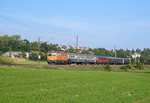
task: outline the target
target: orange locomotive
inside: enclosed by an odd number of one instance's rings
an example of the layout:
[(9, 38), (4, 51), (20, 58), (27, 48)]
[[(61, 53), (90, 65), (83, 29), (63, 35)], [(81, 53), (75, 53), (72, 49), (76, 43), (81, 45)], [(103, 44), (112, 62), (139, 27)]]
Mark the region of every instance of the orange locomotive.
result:
[(47, 55), (47, 60), (48, 64), (68, 64), (68, 55), (66, 53), (58, 51), (54, 51), (56, 52), (49, 52)]

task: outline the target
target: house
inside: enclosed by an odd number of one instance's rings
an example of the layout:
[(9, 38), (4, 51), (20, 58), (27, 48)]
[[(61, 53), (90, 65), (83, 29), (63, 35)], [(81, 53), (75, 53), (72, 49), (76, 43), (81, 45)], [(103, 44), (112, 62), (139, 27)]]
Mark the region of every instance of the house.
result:
[(60, 48), (62, 51), (63, 51), (67, 49), (68, 48), (64, 45), (60, 45), (56, 47)]
[(131, 54), (131, 57), (134, 58), (140, 58), (141, 56), (142, 55), (138, 53), (135, 53)]
[(22, 58), (23, 57), (23, 53), (21, 52), (7, 52), (2, 55), (6, 57), (17, 58)]
[[(23, 58), (23, 53), (21, 52), (9, 52), (11, 51), (5, 53), (2, 55), (6, 57), (17, 58)], [(25, 52), (26, 58), (29, 58), (30, 53), (29, 52)]]
[(30, 55), (30, 53), (29, 52), (25, 52), (26, 58), (28, 59)]
[(74, 47), (70, 46), (69, 47), (68, 45), (67, 50), (70, 49), (76, 49)]
[(78, 47), (78, 50), (81, 51), (86, 50), (88, 48), (86, 47)]
[[(56, 46), (59, 48), (63, 51), (70, 49), (77, 49), (71, 46), (68, 46), (68, 47), (64, 45), (63, 45)], [(81, 51), (82, 53), (82, 51), (87, 49), (87, 47), (77, 47), (78, 51)]]
[(47, 44), (48, 46), (48, 42), (42, 41), (40, 41), (40, 44)]

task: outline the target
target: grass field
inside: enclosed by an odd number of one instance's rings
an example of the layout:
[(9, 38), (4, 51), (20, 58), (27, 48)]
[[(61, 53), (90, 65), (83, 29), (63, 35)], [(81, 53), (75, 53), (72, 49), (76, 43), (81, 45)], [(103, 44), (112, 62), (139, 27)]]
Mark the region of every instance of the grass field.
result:
[[(130, 72), (119, 72), (93, 71), (76, 71), (71, 69), (69, 70), (51, 68), (53, 69), (43, 69), (42, 66), (40, 70), (35, 67), (13, 67), (1, 66), (0, 69), (0, 103), (150, 103), (150, 74), (149, 72), (145, 72), (141, 73), (140, 71)], [(148, 71), (150, 70), (145, 70)]]
[[(34, 61), (26, 60), (27, 61), (22, 61), (15, 64), (29, 64), (38, 65), (38, 61)], [(48, 64), (47, 61), (40, 61), (40, 64), (43, 65), (47, 65)]]
[[(29, 64), (38, 65), (38, 61), (32, 61), (28, 59), (18, 58), (14, 58), (8, 57), (0, 56), (0, 63), (13, 64)], [(47, 65), (47, 61), (40, 61), (40, 64), (43, 65)]]

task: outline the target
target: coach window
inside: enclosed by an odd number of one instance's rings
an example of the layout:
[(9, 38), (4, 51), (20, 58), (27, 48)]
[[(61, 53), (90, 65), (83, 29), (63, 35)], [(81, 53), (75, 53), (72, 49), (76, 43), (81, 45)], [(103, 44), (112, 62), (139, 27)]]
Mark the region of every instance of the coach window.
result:
[(75, 56), (71, 56), (71, 59), (75, 59)]

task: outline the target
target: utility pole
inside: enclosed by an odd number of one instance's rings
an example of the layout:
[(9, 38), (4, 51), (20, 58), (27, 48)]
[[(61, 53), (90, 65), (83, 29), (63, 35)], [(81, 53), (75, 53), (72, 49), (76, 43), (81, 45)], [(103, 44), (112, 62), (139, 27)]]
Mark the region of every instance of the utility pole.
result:
[(78, 36), (77, 34), (76, 41), (76, 54), (78, 51)]
[[(138, 57), (135, 56), (135, 65), (137, 61), (136, 58)], [(133, 50), (135, 51), (135, 55), (136, 55), (136, 48)]]
[(115, 58), (116, 58), (116, 48), (114, 44), (114, 52), (115, 56), (114, 54)]
[(116, 64), (116, 48), (114, 44), (114, 52), (115, 62), (115, 66)]
[(40, 67), (40, 58), (41, 60), (40, 51), (40, 37), (38, 37), (38, 63)]
[(76, 65), (77, 63), (77, 59), (78, 47), (78, 36), (77, 34), (76, 41)]
[(90, 54), (89, 49), (89, 45), (87, 50), (88, 54)]

